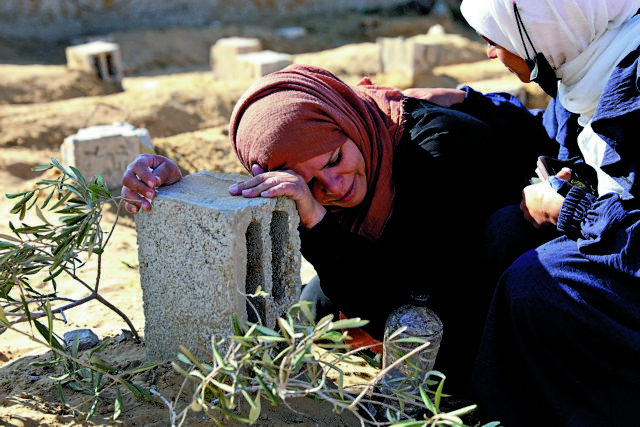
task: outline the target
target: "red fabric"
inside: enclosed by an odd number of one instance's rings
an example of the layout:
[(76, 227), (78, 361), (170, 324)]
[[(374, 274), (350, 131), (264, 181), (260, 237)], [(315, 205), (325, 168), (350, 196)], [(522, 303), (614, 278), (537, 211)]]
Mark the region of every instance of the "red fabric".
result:
[(263, 77), (254, 83), (237, 102), (231, 117), (229, 138), (233, 148), (240, 161), (250, 173), (252, 164), (258, 164), (266, 171), (283, 169), (333, 150), (345, 142), (347, 137), (354, 141), (362, 153), (365, 161), (367, 180), (367, 194), (363, 202), (357, 207), (335, 211), (344, 227), (375, 241), (380, 235), (393, 209), (394, 189), (392, 179), (393, 153), (400, 139), (403, 129), (402, 93), (396, 89), (374, 86), (370, 80), (364, 79), (355, 86), (349, 86), (329, 71), (316, 67), (296, 64)]
[[(345, 342), (353, 349), (356, 349), (364, 347), (370, 346), (369, 350), (377, 354), (382, 354), (383, 349), (383, 345), (381, 341), (375, 339), (365, 331), (360, 328), (350, 328), (342, 331), (345, 332), (345, 330), (352, 339)], [(340, 319), (343, 320), (349, 319), (340, 311)]]

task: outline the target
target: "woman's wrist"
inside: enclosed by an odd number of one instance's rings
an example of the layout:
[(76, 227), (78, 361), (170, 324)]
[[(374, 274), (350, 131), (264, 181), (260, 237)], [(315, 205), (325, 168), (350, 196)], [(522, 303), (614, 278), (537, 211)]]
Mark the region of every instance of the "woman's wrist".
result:
[(311, 229), (320, 222), (321, 222), (327, 212), (325, 208), (320, 204), (316, 203), (312, 210), (309, 214), (303, 215), (300, 216), (300, 221), (301, 225), (307, 229)]

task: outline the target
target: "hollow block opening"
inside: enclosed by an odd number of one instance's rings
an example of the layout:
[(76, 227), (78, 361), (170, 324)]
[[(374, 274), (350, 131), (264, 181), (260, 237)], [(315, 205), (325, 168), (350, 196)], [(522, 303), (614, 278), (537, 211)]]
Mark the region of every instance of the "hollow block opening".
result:
[(286, 276), (288, 269), (288, 265), (289, 261), (286, 257), (286, 247), (289, 241), (289, 218), (287, 213), (282, 211), (274, 211), (270, 226), (270, 234), (272, 246), (272, 294), (274, 301), (279, 302), (285, 295)]
[[(259, 223), (254, 221), (250, 223), (245, 234), (246, 247), (247, 251), (246, 279), (245, 288), (247, 294), (253, 294), (259, 287), (263, 290), (265, 289), (264, 276), (264, 260), (263, 251), (264, 246), (261, 238), (260, 227)], [(246, 309), (247, 313), (247, 321), (256, 323), (265, 319), (266, 309), (266, 303), (264, 298), (259, 298), (247, 297)]]

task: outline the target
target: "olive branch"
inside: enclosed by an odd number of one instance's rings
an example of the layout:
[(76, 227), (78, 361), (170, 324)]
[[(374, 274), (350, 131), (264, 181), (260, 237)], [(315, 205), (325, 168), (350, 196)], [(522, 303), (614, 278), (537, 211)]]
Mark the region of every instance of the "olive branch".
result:
[[(119, 201), (111, 195), (102, 177), (98, 176), (88, 180), (73, 166), (64, 167), (55, 158), (50, 164), (37, 166), (33, 170), (43, 172), (51, 170), (56, 177), (37, 180), (33, 189), (5, 195), (10, 199), (17, 199), (10, 213), (18, 216), (19, 223), (8, 222), (12, 235), (0, 234), (0, 333), (11, 329), (50, 349), (53, 357), (40, 365), (62, 365), (65, 371), (62, 375), (52, 378), (56, 383), (61, 401), (67, 406), (61, 386), (88, 394), (92, 400), (86, 419), (92, 418), (102, 398), (103, 392), (113, 386), (116, 390), (114, 419), (120, 414), (122, 403), (120, 384), (139, 399), (154, 401), (153, 397), (140, 386), (129, 381), (125, 377), (152, 368), (156, 365), (142, 367), (130, 372), (120, 372), (99, 356), (99, 351), (108, 343), (107, 339), (89, 352), (88, 360), (84, 361), (79, 358), (79, 344), (77, 338), (66, 346), (54, 332), (54, 320), (66, 320), (65, 312), (95, 299), (122, 318), (136, 341), (140, 343), (140, 336), (128, 316), (99, 293), (103, 254), (118, 221)], [(69, 278), (88, 291), (84, 297), (74, 299), (59, 293), (58, 282), (63, 277)], [(108, 231), (103, 230), (101, 222), (106, 204), (116, 207), (116, 219)], [(91, 257), (96, 257), (97, 271), (94, 279), (89, 281), (80, 272)], [(33, 211), (39, 221), (35, 226), (24, 221), (28, 211)], [(25, 332), (15, 327), (25, 322), (34, 327), (36, 332)]]

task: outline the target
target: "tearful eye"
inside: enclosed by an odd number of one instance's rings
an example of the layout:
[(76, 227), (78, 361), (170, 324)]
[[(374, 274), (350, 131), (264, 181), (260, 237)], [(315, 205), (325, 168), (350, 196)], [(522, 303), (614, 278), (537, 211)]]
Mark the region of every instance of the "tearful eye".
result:
[(326, 168), (333, 167), (339, 164), (341, 160), (342, 156), (342, 149), (340, 148), (335, 157), (331, 159), (330, 160), (325, 167)]

